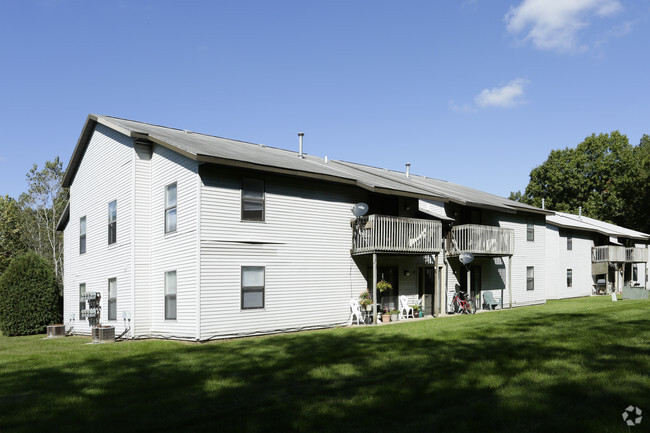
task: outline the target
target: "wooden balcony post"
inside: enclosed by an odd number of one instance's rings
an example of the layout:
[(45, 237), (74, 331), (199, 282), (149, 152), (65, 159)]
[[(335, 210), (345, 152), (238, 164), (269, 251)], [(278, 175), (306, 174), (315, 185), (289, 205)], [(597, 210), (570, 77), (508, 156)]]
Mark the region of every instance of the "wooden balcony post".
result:
[(511, 283), (512, 275), (512, 257), (508, 257), (508, 279), (507, 277), (508, 283), (509, 304), (509, 308), (512, 309), (512, 281)]
[(373, 278), (372, 276), (373, 286), (373, 324), (377, 324), (377, 282), (378, 284), (377, 277), (377, 253), (373, 253)]

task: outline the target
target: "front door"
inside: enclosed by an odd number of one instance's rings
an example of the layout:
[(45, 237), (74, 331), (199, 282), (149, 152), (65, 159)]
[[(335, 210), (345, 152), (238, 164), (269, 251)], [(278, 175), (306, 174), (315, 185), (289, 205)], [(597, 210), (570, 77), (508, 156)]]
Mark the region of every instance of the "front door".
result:
[(434, 292), (435, 282), (435, 267), (431, 266), (418, 268), (418, 295), (420, 300), (422, 300), (422, 304), (424, 308), (424, 315), (432, 315), (433, 313)]

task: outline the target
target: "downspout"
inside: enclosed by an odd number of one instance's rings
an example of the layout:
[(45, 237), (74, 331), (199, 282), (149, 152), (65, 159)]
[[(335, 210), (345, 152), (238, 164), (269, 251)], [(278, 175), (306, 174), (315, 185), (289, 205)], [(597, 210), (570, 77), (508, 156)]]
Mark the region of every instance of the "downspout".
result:
[(373, 281), (373, 324), (377, 325), (377, 267), (377, 254), (375, 251), (373, 254), (373, 277), (372, 275)]

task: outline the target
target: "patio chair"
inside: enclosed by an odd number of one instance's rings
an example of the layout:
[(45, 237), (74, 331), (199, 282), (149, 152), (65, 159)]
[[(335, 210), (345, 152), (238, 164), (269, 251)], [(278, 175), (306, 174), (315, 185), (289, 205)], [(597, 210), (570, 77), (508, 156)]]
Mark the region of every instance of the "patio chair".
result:
[(359, 300), (354, 299), (350, 299), (350, 307), (351, 311), (350, 316), (348, 323), (348, 325), (351, 325), (355, 316), (356, 316), (357, 325), (359, 325), (362, 318)]
[[(401, 295), (403, 296), (399, 296), (399, 319), (408, 318), (409, 312), (411, 316), (411, 318), (414, 318), (414, 313), (413, 308), (408, 305), (408, 300), (407, 296)], [(405, 314), (403, 313), (406, 312)]]
[(497, 309), (495, 308), (500, 305), (500, 301), (495, 299), (493, 294), (491, 291), (487, 291), (483, 293), (483, 297), (484, 301), (483, 304), (483, 308), (491, 310)]

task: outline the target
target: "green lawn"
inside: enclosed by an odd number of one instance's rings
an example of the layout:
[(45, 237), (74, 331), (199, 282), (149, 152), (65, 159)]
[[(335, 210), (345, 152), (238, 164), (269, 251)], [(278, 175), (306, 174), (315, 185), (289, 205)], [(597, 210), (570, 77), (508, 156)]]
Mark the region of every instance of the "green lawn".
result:
[[(340, 432), (413, 431), (577, 432), (650, 431), (650, 301), (611, 302), (609, 296), (587, 299), (552, 301), (545, 305), (474, 315), (415, 321), (388, 326), (355, 327), (200, 344), (165, 341), (141, 341), (91, 345), (86, 337), (44, 340), (43, 336), (0, 338), (0, 432), (21, 431), (109, 432), (142, 431), (333, 431)], [(647, 417), (638, 427), (627, 428), (620, 415), (627, 405), (639, 406)]]

